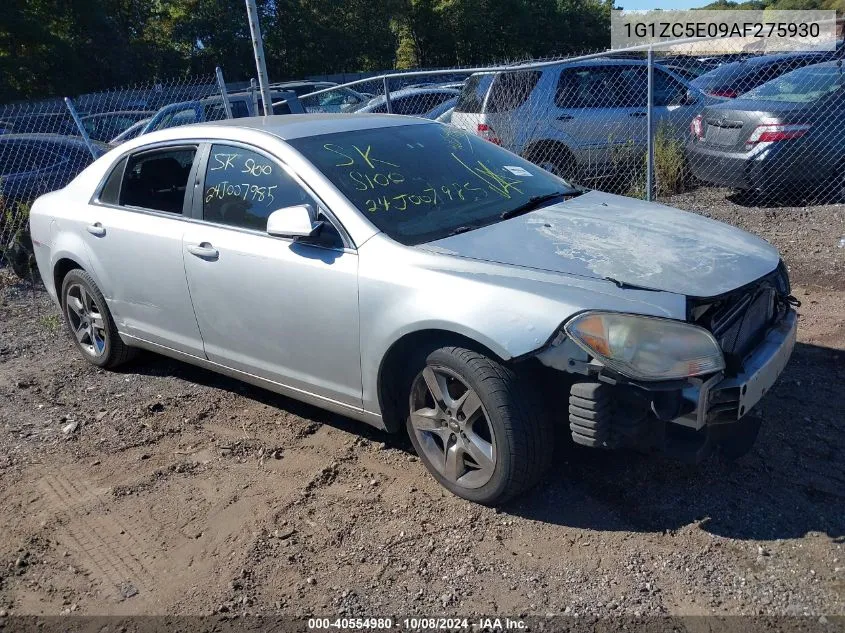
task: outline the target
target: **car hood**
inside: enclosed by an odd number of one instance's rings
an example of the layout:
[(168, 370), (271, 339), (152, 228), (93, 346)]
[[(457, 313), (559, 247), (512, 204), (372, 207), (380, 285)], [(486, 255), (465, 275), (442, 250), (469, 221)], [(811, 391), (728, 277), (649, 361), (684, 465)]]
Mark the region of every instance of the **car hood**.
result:
[(698, 297), (709, 297), (725, 293), (747, 284), (774, 270), (779, 262), (779, 254), (769, 243), (751, 234), (714, 220), (659, 204), (593, 191), (512, 219), (422, 245), (423, 249), (442, 254), (586, 277), (609, 279), (619, 284)]

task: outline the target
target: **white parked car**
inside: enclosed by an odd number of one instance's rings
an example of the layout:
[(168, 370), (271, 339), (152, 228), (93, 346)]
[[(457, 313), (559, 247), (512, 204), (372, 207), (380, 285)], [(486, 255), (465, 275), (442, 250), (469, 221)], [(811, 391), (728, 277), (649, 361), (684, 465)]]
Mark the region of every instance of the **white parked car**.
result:
[(750, 449), (760, 421), (745, 416), (778, 377), (790, 355), (797, 330), (786, 271), (775, 249), (763, 240), (732, 227), (668, 207), (577, 188), (504, 149), (448, 125), (403, 116), (326, 114), (234, 119), (163, 130), (128, 141), (92, 164), (65, 188), (38, 198), (31, 210), (31, 234), (40, 273), (83, 357), (99, 367), (115, 367), (140, 347), (205, 367), (394, 432), (406, 430), (426, 467), (449, 491), (480, 503), (500, 503), (533, 485), (552, 462), (555, 426), (565, 426), (576, 443), (599, 448), (658, 447), (680, 456), (701, 458), (716, 446), (734, 455)]

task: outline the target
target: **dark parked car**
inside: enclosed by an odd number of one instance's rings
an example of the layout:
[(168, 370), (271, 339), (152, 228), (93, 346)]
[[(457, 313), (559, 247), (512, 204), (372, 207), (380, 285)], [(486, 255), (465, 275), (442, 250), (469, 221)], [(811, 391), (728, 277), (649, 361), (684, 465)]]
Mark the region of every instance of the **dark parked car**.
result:
[[(302, 98), (302, 105), (308, 113), (328, 113), (352, 112), (368, 102), (369, 97), (348, 87), (337, 87), (337, 88), (313, 97)], [(278, 82), (269, 85), (272, 90), (287, 91), (292, 91), (299, 97), (318, 91), (336, 87), (337, 83), (329, 82), (321, 82), (305, 80), (301, 81)]]
[(94, 114), (82, 117), (82, 121), (90, 138), (102, 142), (107, 142), (117, 136), (136, 123), (152, 116), (155, 112), (140, 110), (128, 110)]
[[(459, 90), (448, 88), (411, 88), (391, 92), (391, 113), (413, 116), (425, 116), (446, 101), (456, 101), (460, 94)], [(386, 98), (381, 95), (375, 97), (362, 107), (355, 111), (359, 113), (387, 113)]]
[(4, 123), (11, 127), (14, 133), (21, 134), (35, 133), (56, 134), (74, 134), (78, 133), (76, 125), (68, 112), (26, 114), (16, 115), (4, 117)]
[[(8, 134), (0, 136), (0, 194), (5, 202), (31, 200), (43, 194), (63, 187), (94, 160), (84, 141), (79, 137), (45, 134)], [(110, 148), (94, 141), (96, 152), (100, 155)]]
[(739, 189), (775, 193), (781, 188), (835, 182), (845, 186), (845, 96), (841, 61), (823, 63), (794, 70), (758, 87), (734, 100), (708, 106), (691, 123), (692, 136), (687, 148), (687, 157), (693, 174), (701, 181)]
[(717, 97), (728, 98), (735, 98), (785, 73), (798, 68), (831, 60), (841, 55), (841, 51), (817, 53), (786, 53), (753, 57), (723, 65), (694, 79), (691, 85), (706, 94)]

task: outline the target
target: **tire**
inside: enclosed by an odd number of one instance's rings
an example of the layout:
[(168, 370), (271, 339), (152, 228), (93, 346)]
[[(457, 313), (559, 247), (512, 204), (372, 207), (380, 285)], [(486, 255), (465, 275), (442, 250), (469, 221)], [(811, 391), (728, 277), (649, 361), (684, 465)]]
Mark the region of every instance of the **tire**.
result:
[(69, 333), (77, 348), (85, 359), (93, 365), (104, 368), (114, 368), (126, 362), (135, 355), (136, 350), (124, 344), (120, 337), (104, 297), (91, 276), (85, 270), (73, 269), (64, 278), (61, 290), (61, 303), (64, 319)]
[[(440, 347), (411, 363), (410, 377), (406, 380), (408, 411), (406, 427), (415, 451), (436, 480), (455, 495), (485, 505), (501, 504), (536, 484), (553, 459), (554, 435), (550, 418), (545, 413), (539, 393), (520, 374), (479, 352), (459, 347)], [(440, 392), (442, 407), (435, 404), (434, 390)], [(432, 379), (437, 384), (435, 390), (430, 387)]]
[(31, 282), (35, 280), (36, 276), (37, 266), (33, 250), (33, 246), (29, 231), (27, 227), (23, 227), (14, 234), (6, 250), (4, 251), (0, 250), (0, 254), (8, 261), (14, 273), (22, 280)]
[(546, 144), (533, 147), (526, 157), (526, 159), (549, 172), (565, 180), (571, 184), (578, 180), (578, 170), (576, 161), (570, 150), (564, 146), (559, 144)]

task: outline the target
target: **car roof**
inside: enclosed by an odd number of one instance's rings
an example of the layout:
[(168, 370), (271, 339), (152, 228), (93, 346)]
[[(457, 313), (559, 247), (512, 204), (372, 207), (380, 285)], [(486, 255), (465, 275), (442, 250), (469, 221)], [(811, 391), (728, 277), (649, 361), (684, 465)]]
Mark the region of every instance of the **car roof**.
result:
[(272, 88), (283, 88), (297, 86), (306, 86), (319, 85), (334, 86), (338, 85), (331, 82), (308, 80), (292, 80), (294, 81), (275, 82), (268, 85)]
[(744, 65), (762, 65), (800, 59), (811, 59), (815, 57), (822, 58), (830, 54), (823, 51), (806, 51), (804, 52), (787, 52), (771, 54), (747, 58), (733, 63)]
[(141, 110), (120, 110), (118, 111), (113, 111), (89, 114), (81, 117), (83, 119), (103, 118), (105, 117), (119, 115), (144, 115), (148, 116), (155, 113), (155, 111)]
[(647, 65), (647, 59), (623, 58), (600, 57), (586, 60), (577, 60), (571, 61), (564, 59), (546, 66), (537, 67), (535, 62), (528, 62), (524, 64), (518, 64), (508, 68), (516, 70), (535, 70), (556, 69), (562, 66), (589, 66), (628, 65)]
[(340, 132), (433, 123), (427, 120), (397, 115), (378, 114), (336, 113), (318, 113), (313, 114), (300, 114), (278, 115), (266, 117), (247, 117), (235, 119), (227, 119), (171, 128), (162, 132), (174, 132), (180, 130), (197, 130), (205, 127), (226, 128), (234, 132), (240, 129), (261, 131), (285, 140)]
[(84, 143), (84, 140), (78, 136), (72, 136), (53, 133), (23, 133), (17, 134), (13, 133), (0, 135), (0, 142), (17, 140), (24, 141), (78, 143)]
[[(461, 94), (461, 90), (453, 88), (439, 87), (417, 88), (406, 88), (390, 92), (391, 100), (407, 96), (419, 95), (442, 94), (449, 94), (457, 97)], [(381, 101), (385, 101), (384, 95), (376, 95), (370, 103), (377, 103)]]
[[(52, 133), (14, 133), (10, 134), (0, 134), (0, 143), (18, 141), (22, 141), (52, 143), (56, 143), (68, 145), (78, 145), (87, 148), (84, 139), (80, 136), (75, 136)], [(105, 143), (91, 139), (92, 144), (101, 148), (107, 147)]]

